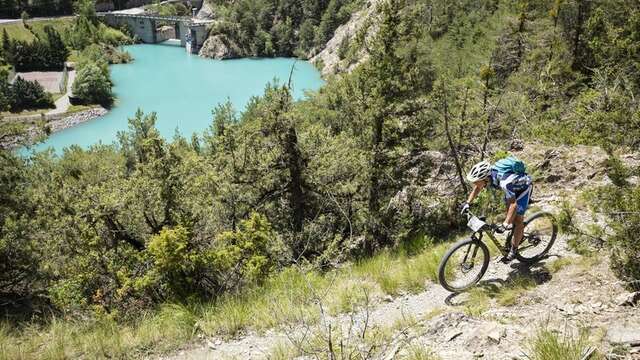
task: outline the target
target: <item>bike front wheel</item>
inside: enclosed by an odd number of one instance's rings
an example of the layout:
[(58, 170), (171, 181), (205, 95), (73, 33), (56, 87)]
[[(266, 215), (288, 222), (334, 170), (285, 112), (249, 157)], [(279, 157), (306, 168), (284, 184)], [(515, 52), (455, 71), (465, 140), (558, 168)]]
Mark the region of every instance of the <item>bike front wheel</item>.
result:
[(489, 250), (485, 244), (481, 241), (470, 238), (455, 243), (446, 253), (440, 263), (438, 273), (439, 282), (446, 290), (457, 293), (465, 290), (473, 286), (478, 283), (488, 268), (490, 257)]
[[(534, 214), (525, 220), (524, 225), (524, 235), (517, 252), (516, 257), (519, 261), (526, 263), (532, 263), (541, 260), (548, 252), (554, 243), (558, 232), (558, 226), (553, 215), (545, 212), (540, 212)], [(510, 244), (511, 237), (507, 240)]]

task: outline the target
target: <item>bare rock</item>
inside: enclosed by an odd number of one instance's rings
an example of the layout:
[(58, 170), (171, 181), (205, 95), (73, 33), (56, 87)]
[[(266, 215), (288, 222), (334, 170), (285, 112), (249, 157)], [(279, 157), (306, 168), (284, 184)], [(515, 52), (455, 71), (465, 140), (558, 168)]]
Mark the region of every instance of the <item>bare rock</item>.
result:
[(205, 57), (211, 58), (219, 60), (226, 59), (231, 59), (240, 57), (242, 55), (240, 50), (238, 46), (230, 40), (224, 35), (219, 34), (210, 37), (205, 41), (199, 53), (200, 56)]
[(619, 326), (615, 327), (612, 327), (608, 330), (607, 335), (607, 339), (610, 343), (614, 344), (623, 345), (640, 346), (640, 329), (636, 327), (630, 327)]
[(620, 306), (633, 306), (637, 304), (640, 300), (640, 291), (637, 291), (639, 292), (620, 294), (616, 299), (616, 304)]
[(520, 151), (524, 149), (524, 141), (520, 139), (512, 139), (510, 143), (510, 150), (515, 151)]
[(551, 174), (545, 178), (545, 181), (549, 183), (554, 183), (559, 181), (560, 179), (561, 181), (561, 176), (560, 176), (556, 174)]
[(214, 17), (214, 13), (213, 9), (209, 3), (209, 2), (205, 0), (202, 5), (201, 9), (198, 12), (196, 16), (197, 19), (205, 20), (208, 19), (213, 19)]
[(448, 331), (445, 336), (446, 341), (451, 341), (463, 334), (463, 332), (455, 329), (451, 329), (453, 330)]
[(506, 329), (502, 325), (492, 322), (481, 326), (476, 332), (477, 336), (480, 340), (486, 339), (491, 342), (496, 344), (500, 343), (501, 339), (506, 337)]
[(366, 38), (368, 39), (374, 36), (377, 31), (377, 26), (367, 23), (375, 15), (378, 5), (383, 1), (379, 0), (369, 0), (363, 8), (353, 14), (348, 22), (338, 27), (335, 31), (333, 37), (329, 40), (324, 48), (319, 52), (312, 51), (310, 62), (319, 66), (323, 76), (334, 74), (345, 71), (350, 72), (358, 65), (363, 62), (369, 57), (365, 50), (361, 50), (356, 57), (357, 61), (353, 63), (348, 63), (344, 60), (340, 59), (339, 50), (343, 41), (350, 41), (355, 38), (359, 31), (366, 30)]

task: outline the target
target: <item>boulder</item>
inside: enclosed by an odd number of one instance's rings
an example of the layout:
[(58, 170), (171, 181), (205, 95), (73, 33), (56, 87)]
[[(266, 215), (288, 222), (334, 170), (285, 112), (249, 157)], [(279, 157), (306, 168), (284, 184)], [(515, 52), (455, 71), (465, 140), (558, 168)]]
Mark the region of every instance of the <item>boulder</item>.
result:
[(240, 57), (241, 55), (237, 45), (228, 39), (225, 35), (218, 34), (208, 38), (204, 43), (199, 53), (200, 56), (211, 58), (219, 60), (226, 59), (231, 59)]
[(637, 327), (633, 326), (614, 326), (607, 331), (607, 339), (610, 343), (620, 345), (640, 346), (640, 331)]

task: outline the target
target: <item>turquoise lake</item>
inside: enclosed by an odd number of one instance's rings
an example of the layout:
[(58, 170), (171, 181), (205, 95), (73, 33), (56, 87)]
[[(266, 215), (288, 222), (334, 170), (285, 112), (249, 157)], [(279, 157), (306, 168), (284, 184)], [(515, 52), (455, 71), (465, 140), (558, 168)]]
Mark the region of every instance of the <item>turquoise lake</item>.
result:
[(183, 136), (190, 137), (192, 133), (200, 133), (212, 124), (212, 109), (218, 104), (230, 99), (238, 112), (242, 112), (250, 97), (262, 95), (266, 85), (277, 78), (281, 84), (288, 80), (291, 67), (295, 64), (292, 80), (293, 94), (296, 99), (302, 98), (306, 90), (317, 90), (323, 83), (319, 73), (311, 63), (287, 58), (263, 59), (245, 59), (218, 61), (188, 54), (183, 47), (169, 45), (134, 45), (124, 47), (134, 58), (134, 63), (111, 66), (111, 74), (114, 85), (113, 90), (117, 99), (115, 105), (106, 115), (51, 135), (45, 142), (31, 148), (37, 151), (52, 147), (59, 153), (64, 147), (76, 144), (84, 148), (96, 143), (111, 144), (117, 139), (117, 132), (128, 129), (128, 119), (139, 109), (146, 113), (157, 112), (156, 127), (165, 138), (171, 139), (178, 130)]

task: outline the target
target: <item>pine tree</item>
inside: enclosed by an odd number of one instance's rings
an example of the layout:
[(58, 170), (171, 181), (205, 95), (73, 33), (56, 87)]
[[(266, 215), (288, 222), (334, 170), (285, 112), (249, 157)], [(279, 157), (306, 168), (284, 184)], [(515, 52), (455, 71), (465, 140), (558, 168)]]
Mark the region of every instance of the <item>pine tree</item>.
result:
[(46, 34), (48, 45), (50, 57), (50, 61), (53, 68), (58, 69), (62, 69), (66, 60), (69, 55), (69, 51), (65, 45), (60, 35), (54, 28), (50, 26), (46, 26), (44, 29)]
[(3, 55), (6, 62), (10, 64), (13, 64), (14, 58), (14, 44), (13, 42), (10, 38), (6, 29), (6, 28), (3, 29), (2, 38), (2, 43)]

